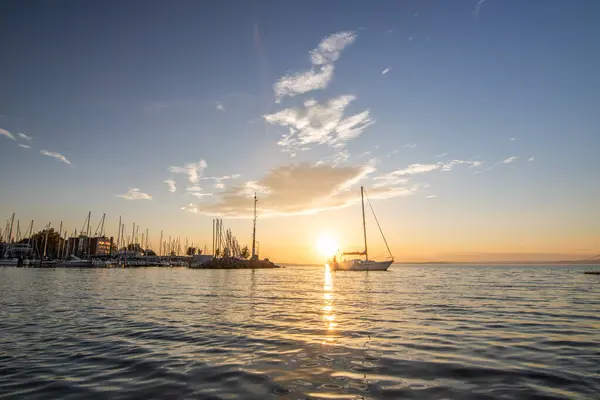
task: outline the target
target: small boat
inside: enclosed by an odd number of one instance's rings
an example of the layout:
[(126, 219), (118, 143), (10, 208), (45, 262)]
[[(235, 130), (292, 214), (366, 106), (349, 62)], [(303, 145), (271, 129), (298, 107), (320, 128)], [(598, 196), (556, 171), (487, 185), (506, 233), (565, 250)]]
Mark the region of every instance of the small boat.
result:
[(18, 259), (14, 258), (3, 258), (1, 259), (0, 260), (0, 266), (6, 267), (11, 266), (17, 266), (18, 264)]
[(338, 262), (336, 257), (334, 257), (331, 263), (334, 270), (363, 271), (384, 271), (388, 269), (394, 260), (382, 230), (373, 211), (374, 216), (388, 251), (389, 255), (384, 261), (380, 261), (370, 260), (368, 257), (368, 252), (365, 217), (364, 204), (364, 189), (361, 185), (361, 193), (362, 215), (363, 224), (364, 246), (364, 251), (360, 252), (346, 252), (342, 253), (342, 256), (351, 255), (355, 255), (364, 256), (364, 259), (360, 259), (345, 260)]
[(74, 268), (80, 268), (89, 267), (93, 266), (91, 261), (86, 259), (82, 259), (73, 255), (70, 255), (67, 260), (62, 261), (57, 264), (57, 266), (61, 267)]
[(189, 263), (189, 268), (203, 268), (204, 265), (211, 261), (214, 257), (213, 255), (197, 254), (192, 256)]

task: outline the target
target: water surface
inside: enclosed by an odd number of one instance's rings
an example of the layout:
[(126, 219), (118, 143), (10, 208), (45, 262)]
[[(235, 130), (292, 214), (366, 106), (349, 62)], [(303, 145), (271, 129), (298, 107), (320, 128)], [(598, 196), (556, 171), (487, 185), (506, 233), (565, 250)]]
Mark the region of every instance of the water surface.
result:
[(296, 399), (307, 398), (340, 399), (418, 398), (453, 399), (598, 398), (600, 391), (600, 276), (581, 274), (582, 270), (600, 270), (596, 267), (526, 266), (393, 266), (388, 272), (332, 272), (322, 267), (292, 267), (280, 270), (190, 270), (182, 268), (108, 269), (32, 269), (0, 268), (0, 398), (101, 398)]

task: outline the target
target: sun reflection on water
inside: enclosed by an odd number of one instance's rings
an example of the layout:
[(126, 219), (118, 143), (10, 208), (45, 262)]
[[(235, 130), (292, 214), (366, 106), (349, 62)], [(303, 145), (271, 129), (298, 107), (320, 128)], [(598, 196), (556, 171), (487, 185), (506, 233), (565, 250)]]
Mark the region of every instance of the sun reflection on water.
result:
[(324, 271), (324, 281), (323, 292), (324, 306), (322, 307), (323, 315), (323, 319), (329, 332), (334, 331), (337, 325), (335, 312), (334, 307), (333, 279), (330, 266), (326, 263)]

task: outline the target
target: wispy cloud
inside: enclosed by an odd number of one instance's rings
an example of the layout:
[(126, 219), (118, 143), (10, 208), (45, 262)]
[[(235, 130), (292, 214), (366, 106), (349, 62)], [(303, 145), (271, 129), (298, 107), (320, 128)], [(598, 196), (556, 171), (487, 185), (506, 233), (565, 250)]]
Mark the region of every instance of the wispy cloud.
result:
[(72, 164), (66, 157), (61, 154), (56, 152), (52, 152), (45, 150), (41, 150), (40, 153), (49, 157), (55, 158), (56, 159), (66, 164)]
[(206, 180), (213, 180), (214, 182), (213, 187), (216, 189), (224, 189), (226, 185), (222, 181), (237, 179), (242, 175), (238, 174), (234, 174), (232, 175), (228, 175), (217, 177), (213, 176), (209, 177), (203, 177), (199, 179)]
[(408, 182), (408, 176), (441, 170), (442, 171), (450, 171), (457, 165), (469, 165), (469, 168), (479, 167), (483, 164), (479, 161), (454, 160), (447, 162), (441, 162), (430, 164), (412, 164), (405, 168), (400, 169), (384, 174), (378, 176), (372, 179), (375, 181), (374, 187), (387, 187), (400, 184), (404, 184)]
[(323, 39), (318, 47), (309, 52), (310, 58), (314, 68), (305, 72), (284, 76), (277, 81), (274, 85), (274, 90), (276, 97), (276, 101), (280, 102), (283, 97), (287, 96), (291, 97), (314, 90), (323, 89), (328, 86), (333, 76), (334, 67), (334, 63), (339, 57), (341, 50), (355, 41), (356, 37), (355, 32), (343, 31), (331, 35)]
[[(258, 206), (258, 211), (261, 217), (290, 215), (311, 214), (330, 209), (347, 207), (360, 201), (360, 196), (357, 191), (352, 189), (358, 182), (374, 171), (373, 162), (359, 166), (337, 167), (326, 165), (312, 165), (306, 164), (281, 166), (271, 170), (262, 180), (245, 182), (244, 184), (230, 187), (224, 192), (215, 196), (216, 202), (203, 205), (190, 204), (182, 209), (193, 212), (198, 212), (210, 215), (218, 215), (236, 218), (251, 218), (253, 211), (252, 197), (256, 191), (259, 199)], [(413, 189), (408, 187), (402, 188), (374, 188), (368, 191), (370, 199), (386, 198), (413, 194)]]
[(511, 163), (517, 160), (518, 157), (514, 156), (513, 156), (511, 157), (510, 157), (502, 161), (502, 163), (507, 164)]
[(389, 67), (385, 69), (381, 72), (381, 75), (385, 75), (386, 74), (390, 71), (391, 71), (391, 69), (393, 68)]
[(449, 154), (446, 152), (444, 153), (440, 153), (442, 154), (435, 155), (435, 158), (440, 158), (445, 156)]
[(516, 138), (515, 137), (511, 137), (510, 140), (511, 141), (516, 141)]
[(18, 144), (19, 147), (26, 148), (28, 149), (32, 147), (31, 146), (23, 144)]
[(219, 111), (223, 112), (225, 111), (225, 107), (219, 102), (218, 104), (217, 102), (216, 109)]
[(342, 150), (342, 151), (336, 153), (331, 156), (327, 157), (322, 160), (317, 162), (315, 165), (329, 165), (335, 167), (347, 161), (350, 157), (350, 153), (346, 150)]
[(187, 174), (189, 183), (198, 183), (199, 180), (203, 172), (207, 167), (207, 163), (202, 159), (197, 163), (190, 163), (182, 167), (174, 166), (170, 166), (169, 169), (170, 172), (177, 173)]
[(168, 188), (170, 192), (176, 192), (176, 182), (173, 180), (165, 180), (164, 183), (168, 185)]
[(196, 197), (200, 198), (208, 196), (213, 196), (213, 193), (209, 193), (195, 192), (190, 192), (189, 194)]
[(118, 195), (117, 196), (124, 199), (129, 200), (151, 200), (152, 196), (146, 193), (141, 192), (139, 188), (130, 188), (128, 192), (124, 194)]
[(0, 128), (0, 136), (4, 136), (10, 139), (15, 140), (16, 140), (14, 136), (8, 131)]
[(19, 138), (29, 141), (30, 141), (34, 138), (23, 133), (18, 133)]
[(535, 156), (532, 156), (527, 160), (531, 162), (535, 160)]
[(335, 97), (324, 103), (319, 103), (314, 100), (307, 100), (302, 107), (284, 109), (274, 114), (264, 115), (265, 120), (271, 124), (275, 124), (289, 128), (289, 133), (284, 135), (278, 143), (285, 151), (292, 152), (309, 149), (311, 145), (327, 144), (333, 147), (340, 148), (344, 146), (347, 141), (356, 138), (370, 125), (374, 122), (370, 116), (369, 110), (344, 118), (345, 109), (356, 97), (351, 95)]
[(182, 210), (194, 213), (198, 213), (198, 206), (193, 203), (189, 203), (189, 204), (180, 208)]
[(486, 0), (478, 0), (477, 4), (475, 6), (475, 10), (474, 8), (473, 14), (476, 18), (480, 12), (482, 7)]
[(417, 147), (417, 144), (415, 143), (408, 143), (410, 144), (406, 144), (402, 147), (405, 149), (413, 149)]
[(482, 163), (481, 161), (476, 161), (456, 160), (452, 160), (443, 164), (442, 165), (441, 170), (444, 171), (449, 171), (453, 169), (455, 165), (469, 165), (469, 168), (474, 168), (479, 167), (483, 164)]
[(424, 198), (428, 199), (432, 199), (437, 197), (437, 195), (429, 195)]

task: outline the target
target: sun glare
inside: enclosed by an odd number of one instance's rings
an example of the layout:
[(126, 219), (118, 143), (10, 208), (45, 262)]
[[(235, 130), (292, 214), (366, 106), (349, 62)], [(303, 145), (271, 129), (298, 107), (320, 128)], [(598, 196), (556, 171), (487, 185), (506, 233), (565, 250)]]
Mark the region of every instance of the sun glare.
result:
[(322, 256), (329, 257), (335, 255), (339, 248), (339, 245), (336, 239), (329, 235), (323, 235), (318, 238), (316, 245), (318, 251)]

